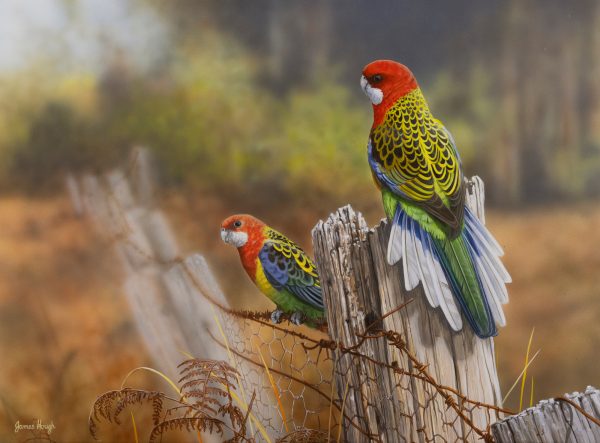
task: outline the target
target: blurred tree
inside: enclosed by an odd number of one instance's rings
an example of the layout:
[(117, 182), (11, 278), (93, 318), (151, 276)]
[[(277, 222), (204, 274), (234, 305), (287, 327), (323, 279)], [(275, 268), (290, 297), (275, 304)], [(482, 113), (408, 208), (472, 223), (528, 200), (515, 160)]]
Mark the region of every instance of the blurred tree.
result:
[[(598, 188), (589, 181), (600, 173), (598, 152), (586, 157), (585, 152), (592, 143), (593, 124), (588, 123), (598, 108), (598, 101), (594, 99), (597, 79), (591, 72), (600, 58), (596, 44), (598, 3), (588, 0), (568, 5), (561, 1), (512, 0), (504, 5), (501, 14), (487, 17), (486, 25), (479, 28), (476, 40), (489, 41), (489, 45), (471, 45), (466, 52), (468, 56), (450, 64), (452, 89), (458, 89), (459, 101), (470, 103), (478, 101), (492, 103), (497, 110), (483, 120), (464, 112), (460, 106), (445, 111), (455, 113), (454, 120), (465, 120), (472, 131), (486, 134), (484, 142), (475, 148), (481, 153), (478, 173), (488, 178), (490, 200), (506, 204), (535, 203), (587, 194)], [(471, 74), (481, 65), (489, 78), (487, 90), (479, 90), (478, 95), (470, 95), (462, 85), (473, 78)], [(461, 137), (456, 136), (461, 145)]]
[(332, 197), (339, 196), (346, 199), (365, 197), (366, 193), (371, 194), (371, 175), (367, 165), (366, 142), (371, 120), (368, 110), (353, 103), (347, 90), (333, 81), (322, 83), (309, 91), (293, 91), (286, 100), (273, 143), (278, 152), (280, 167), (285, 175), (286, 186), (297, 198), (314, 203), (328, 196)]
[(277, 92), (284, 92), (290, 90), (296, 85), (316, 80), (316, 76), (321, 73), (330, 62), (330, 49), (332, 41), (332, 28), (333, 24), (331, 0), (304, 0), (293, 2), (283, 2), (276, 0), (271, 0), (268, 4), (268, 49), (267, 62), (270, 87)]
[[(274, 108), (269, 96), (256, 86), (256, 68), (254, 60), (246, 55), (236, 42), (206, 30), (201, 37), (181, 43), (167, 69), (152, 78), (139, 77), (130, 79), (125, 94), (112, 95), (113, 100), (106, 102), (104, 122), (106, 135), (124, 146), (144, 142), (156, 152), (171, 184), (180, 183), (202, 187), (221, 187), (223, 192), (235, 192), (238, 188), (266, 170), (262, 157), (257, 154), (262, 148), (261, 140), (271, 129)], [(121, 81), (120, 69), (115, 69), (113, 77)], [(114, 91), (109, 80), (104, 85), (110, 91)], [(263, 175), (268, 180), (269, 173)]]
[(15, 176), (21, 186), (25, 188), (47, 189), (49, 185), (55, 185), (57, 179), (61, 178), (61, 173), (79, 170), (86, 164), (85, 131), (83, 122), (78, 119), (70, 106), (64, 103), (49, 102), (41, 111), (32, 122), (27, 141), (17, 152), (14, 164)]

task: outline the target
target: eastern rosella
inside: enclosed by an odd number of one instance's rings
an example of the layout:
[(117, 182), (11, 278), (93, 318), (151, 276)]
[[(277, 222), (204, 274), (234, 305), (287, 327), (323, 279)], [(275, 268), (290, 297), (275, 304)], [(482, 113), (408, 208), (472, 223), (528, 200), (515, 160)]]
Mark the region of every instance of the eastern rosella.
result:
[(434, 118), (412, 72), (405, 66), (394, 61), (380, 60), (367, 64), (362, 73), (361, 86), (372, 103), (374, 117), (368, 144), (368, 158), (374, 179), (382, 194), (384, 209), (391, 225), (386, 261), (392, 266), (402, 258), (405, 289), (413, 290), (421, 280), (427, 300), (432, 307), (440, 307), (452, 329), (457, 331), (462, 329), (461, 310), (476, 334), (482, 338), (498, 335), (496, 325), (504, 326), (506, 322), (501, 304), (508, 302), (508, 295), (505, 284), (510, 282), (511, 278), (499, 258), (504, 252), (486, 228), (465, 205), (466, 184), (459, 155), (452, 136), (440, 121)]
[(230, 216), (221, 223), (221, 237), (224, 242), (237, 248), (243, 266), (248, 275), (261, 292), (276, 304), (277, 308), (271, 315), (272, 322), (280, 323), (282, 313), (291, 314), (290, 321), (296, 324), (305, 323), (314, 327), (322, 325), (325, 320), (324, 307), (319, 278), (314, 263), (302, 249), (286, 237), (253, 216), (243, 214)]

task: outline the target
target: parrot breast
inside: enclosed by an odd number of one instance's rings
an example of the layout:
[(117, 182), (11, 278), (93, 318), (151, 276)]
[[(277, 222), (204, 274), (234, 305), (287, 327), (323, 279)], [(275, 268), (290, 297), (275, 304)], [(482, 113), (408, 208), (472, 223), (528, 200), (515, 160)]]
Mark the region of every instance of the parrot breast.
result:
[(255, 274), (254, 281), (259, 290), (269, 298), (273, 299), (278, 292), (272, 285), (268, 280), (264, 272), (263, 267), (258, 257), (255, 262)]

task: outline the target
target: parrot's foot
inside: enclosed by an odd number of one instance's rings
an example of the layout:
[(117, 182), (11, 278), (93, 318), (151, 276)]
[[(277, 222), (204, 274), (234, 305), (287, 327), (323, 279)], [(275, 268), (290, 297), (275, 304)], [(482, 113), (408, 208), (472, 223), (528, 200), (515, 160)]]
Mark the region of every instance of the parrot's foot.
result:
[(278, 309), (271, 313), (271, 322), (275, 324), (278, 324), (282, 322), (281, 317), (283, 313), (283, 311)]
[(304, 315), (302, 312), (298, 311), (297, 311), (293, 313), (290, 318), (290, 322), (296, 325), (300, 325), (304, 323)]

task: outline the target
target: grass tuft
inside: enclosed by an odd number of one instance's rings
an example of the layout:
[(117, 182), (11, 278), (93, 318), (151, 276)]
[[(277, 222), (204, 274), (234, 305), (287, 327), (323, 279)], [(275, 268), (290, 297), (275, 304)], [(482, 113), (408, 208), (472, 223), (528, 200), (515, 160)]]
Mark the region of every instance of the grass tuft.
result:
[(527, 369), (529, 365), (529, 357), (535, 328), (533, 327), (530, 335), (528, 344), (525, 358), (525, 362), (521, 384), (519, 404), (519, 411), (523, 410), (523, 399), (525, 388), (527, 376)]
[(268, 378), (277, 401), (279, 410), (282, 417), (284, 426), (286, 430), (286, 434), (290, 432), (288, 426), (284, 408), (281, 400), (281, 396), (279, 391), (272, 376), (268, 366), (259, 347), (257, 349), (260, 357), (267, 374)]

